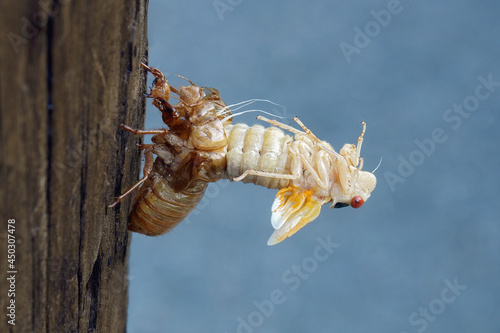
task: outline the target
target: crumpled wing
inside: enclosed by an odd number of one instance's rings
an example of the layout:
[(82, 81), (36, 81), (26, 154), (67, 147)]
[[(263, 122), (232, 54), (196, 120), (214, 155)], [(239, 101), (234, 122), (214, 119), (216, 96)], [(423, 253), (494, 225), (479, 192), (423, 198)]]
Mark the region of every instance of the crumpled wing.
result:
[(318, 198), (314, 196), (311, 190), (301, 190), (292, 186), (279, 191), (272, 206), (272, 213), (271, 222), (275, 230), (268, 241), (267, 245), (274, 245), (289, 237), (295, 233), (305, 225), (317, 218), (321, 211), (321, 207), (326, 201)]

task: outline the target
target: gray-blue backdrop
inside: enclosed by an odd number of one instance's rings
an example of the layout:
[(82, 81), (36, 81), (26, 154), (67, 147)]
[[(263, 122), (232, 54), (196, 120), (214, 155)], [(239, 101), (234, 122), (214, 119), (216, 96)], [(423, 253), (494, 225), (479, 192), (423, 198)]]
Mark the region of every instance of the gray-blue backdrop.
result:
[[(253, 98), (269, 99), (286, 107), (280, 108), (263, 102), (256, 107), (290, 118), (296, 115), (320, 137), (340, 149), (344, 143), (355, 143), (361, 131), (360, 120), (368, 124), (362, 152), (366, 170), (373, 170), (383, 155), (383, 161), (376, 173), (379, 184), (362, 209), (330, 209), (325, 205), (319, 218), (282, 243), (271, 247), (265, 245), (272, 231), (269, 212), (276, 192), (250, 184), (223, 182), (212, 184), (197, 211), (170, 233), (155, 239), (136, 234), (132, 237), (128, 332), (500, 332), (500, 299), (499, 154), (500, 46), (500, 1), (361, 0), (357, 1), (250, 1), (237, 0), (153, 1), (149, 8), (150, 64), (166, 72), (174, 87), (184, 83), (172, 73), (184, 75), (200, 85), (218, 88), (224, 101), (230, 104)], [(146, 128), (157, 128), (163, 126), (156, 108), (149, 108)], [(255, 114), (238, 117), (235, 122), (256, 123)]]

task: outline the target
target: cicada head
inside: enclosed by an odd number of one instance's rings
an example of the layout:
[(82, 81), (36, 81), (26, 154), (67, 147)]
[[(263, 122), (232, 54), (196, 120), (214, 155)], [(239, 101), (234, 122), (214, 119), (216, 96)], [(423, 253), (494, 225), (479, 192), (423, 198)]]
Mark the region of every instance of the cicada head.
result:
[(372, 172), (361, 171), (363, 166), (363, 159), (360, 155), (363, 139), (366, 129), (366, 123), (362, 122), (363, 129), (361, 135), (359, 136), (357, 146), (350, 144), (345, 144), (337, 158), (339, 170), (338, 175), (340, 185), (333, 188), (332, 195), (332, 203), (331, 208), (338, 208), (348, 206), (355, 208), (360, 208), (369, 197), (376, 186), (376, 178)]
[(332, 191), (338, 194), (336, 195), (332, 195), (332, 203), (331, 208), (340, 208), (348, 206), (355, 208), (360, 208), (364, 203), (370, 196), (372, 191), (375, 189), (377, 181), (375, 176), (372, 172), (362, 171), (358, 170), (354, 176), (352, 180), (352, 184), (349, 191), (343, 195), (338, 195), (340, 190), (336, 188)]
[(372, 191), (375, 189), (377, 181), (375, 176), (373, 173), (366, 171), (359, 171), (357, 175), (357, 179), (352, 192), (352, 196), (350, 204), (352, 208), (357, 208), (361, 207), (366, 200), (370, 197)]
[(171, 89), (169, 84), (163, 73), (159, 70), (155, 68), (152, 68), (141, 62), (141, 66), (151, 73), (155, 78), (152, 84), (152, 86), (149, 94), (145, 96), (156, 99), (159, 98), (164, 100), (168, 102), (170, 95)]

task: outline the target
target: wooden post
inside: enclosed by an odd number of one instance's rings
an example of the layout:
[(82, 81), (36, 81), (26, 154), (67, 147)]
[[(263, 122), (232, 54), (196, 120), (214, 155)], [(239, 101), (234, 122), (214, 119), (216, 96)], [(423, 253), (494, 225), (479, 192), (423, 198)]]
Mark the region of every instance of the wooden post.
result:
[(119, 128), (120, 123), (143, 128), (145, 101), (144, 97), (146, 73), (139, 64), (147, 59), (146, 25), (147, 1), (4, 0), (0, 2), (0, 177), (0, 307), (1, 311), (0, 332), (126, 332), (128, 255), (130, 234), (127, 230), (127, 216), (130, 205), (130, 198), (111, 210), (106, 206), (138, 179), (140, 166), (138, 139)]

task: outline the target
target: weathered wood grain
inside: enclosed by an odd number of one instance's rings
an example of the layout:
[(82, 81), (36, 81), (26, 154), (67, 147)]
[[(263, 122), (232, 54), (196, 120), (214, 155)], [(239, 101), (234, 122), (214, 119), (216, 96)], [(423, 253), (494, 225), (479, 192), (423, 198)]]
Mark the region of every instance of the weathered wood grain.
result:
[[(127, 215), (131, 198), (112, 209), (106, 207), (115, 197), (137, 181), (140, 165), (139, 153), (135, 145), (139, 140), (119, 129), (121, 123), (143, 128), (145, 101), (144, 97), (146, 73), (140, 68), (140, 62), (147, 60), (147, 1), (4, 0), (0, 4), (0, 34), (2, 41), (0, 49), (0, 259), (0, 305), (1, 311), (0, 332), (124, 332), (126, 327), (128, 254), (130, 234), (127, 230)], [(15, 219), (15, 298), (8, 297), (7, 219)], [(7, 309), (10, 299), (15, 299), (15, 326), (8, 324)]]

